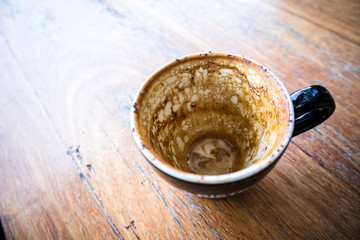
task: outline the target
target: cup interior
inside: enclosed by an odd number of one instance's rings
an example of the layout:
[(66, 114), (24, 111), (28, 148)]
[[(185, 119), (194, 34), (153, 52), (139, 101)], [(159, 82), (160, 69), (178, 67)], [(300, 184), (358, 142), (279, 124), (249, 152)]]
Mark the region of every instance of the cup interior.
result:
[(289, 130), (289, 104), (286, 98), (286, 94), (279, 81), (270, 71), (261, 65), (244, 57), (220, 53), (189, 55), (188, 56), (170, 63), (161, 68), (151, 75), (141, 89), (136, 100), (134, 119), (136, 128), (143, 144), (163, 163), (184, 172), (206, 175), (217, 175), (235, 172), (263, 161), (279, 147)]

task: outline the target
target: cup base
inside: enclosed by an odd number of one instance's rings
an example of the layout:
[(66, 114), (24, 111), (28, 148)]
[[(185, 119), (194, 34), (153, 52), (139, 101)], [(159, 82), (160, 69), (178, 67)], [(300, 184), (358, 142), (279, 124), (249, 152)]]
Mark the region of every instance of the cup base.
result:
[(215, 199), (226, 198), (234, 196), (242, 193), (243, 192), (247, 191), (250, 188), (244, 188), (246, 189), (242, 189), (242, 190), (230, 193), (222, 194), (213, 195), (201, 194), (195, 194), (188, 192), (185, 191), (185, 192), (198, 197), (200, 198)]

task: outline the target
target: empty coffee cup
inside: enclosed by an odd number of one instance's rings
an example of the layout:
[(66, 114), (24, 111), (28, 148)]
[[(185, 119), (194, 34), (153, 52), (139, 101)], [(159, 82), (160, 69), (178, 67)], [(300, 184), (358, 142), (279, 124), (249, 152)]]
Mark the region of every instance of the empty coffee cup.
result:
[(322, 86), (312, 86), (296, 92), (290, 96), (284, 85), (270, 70), (258, 63), (245, 57), (226, 53), (198, 53), (179, 58), (161, 67), (148, 77), (136, 95), (131, 113), (131, 126), (136, 144), (147, 160), (161, 176), (176, 187), (201, 197), (217, 198), (231, 196), (241, 192), (262, 179), (272, 169), (286, 149), (292, 137), (314, 127), (327, 119), (335, 111), (335, 103), (329, 92)]

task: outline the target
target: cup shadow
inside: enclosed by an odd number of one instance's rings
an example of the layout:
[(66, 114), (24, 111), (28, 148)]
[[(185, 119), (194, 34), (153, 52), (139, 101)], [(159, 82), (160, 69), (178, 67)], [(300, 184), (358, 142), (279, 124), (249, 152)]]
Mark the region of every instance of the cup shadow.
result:
[(307, 220), (302, 217), (302, 214), (296, 214), (299, 210), (297, 203), (280, 191), (276, 191), (276, 187), (270, 178), (266, 178), (261, 181), (244, 192), (231, 197), (214, 199), (199, 198), (194, 196), (191, 197), (196, 204), (203, 206), (201, 214), (206, 218), (208, 225), (214, 224), (214, 226), (209, 226), (215, 229), (226, 229), (235, 233), (251, 233), (257, 236), (270, 237), (276, 238), (281, 237), (285, 237), (295, 236), (289, 225), (289, 219), (292, 225), (300, 226), (304, 227), (304, 224)]

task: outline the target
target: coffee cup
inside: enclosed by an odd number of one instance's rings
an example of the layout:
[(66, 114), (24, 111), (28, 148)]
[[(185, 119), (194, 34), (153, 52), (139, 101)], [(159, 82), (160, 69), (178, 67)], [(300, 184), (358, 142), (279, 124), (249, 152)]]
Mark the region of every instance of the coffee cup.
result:
[(134, 139), (139, 149), (157, 173), (168, 182), (178, 188), (201, 197), (214, 198), (228, 197), (242, 192), (265, 177), (277, 163), (289, 144), (291, 138), (312, 128), (326, 120), (335, 111), (335, 103), (331, 95), (324, 87), (316, 85), (304, 88), (290, 95), (281, 81), (268, 68), (244, 56), (215, 52), (193, 54), (179, 58), (164, 65), (149, 76), (140, 88), (135, 98), (131, 111), (130, 122)]

